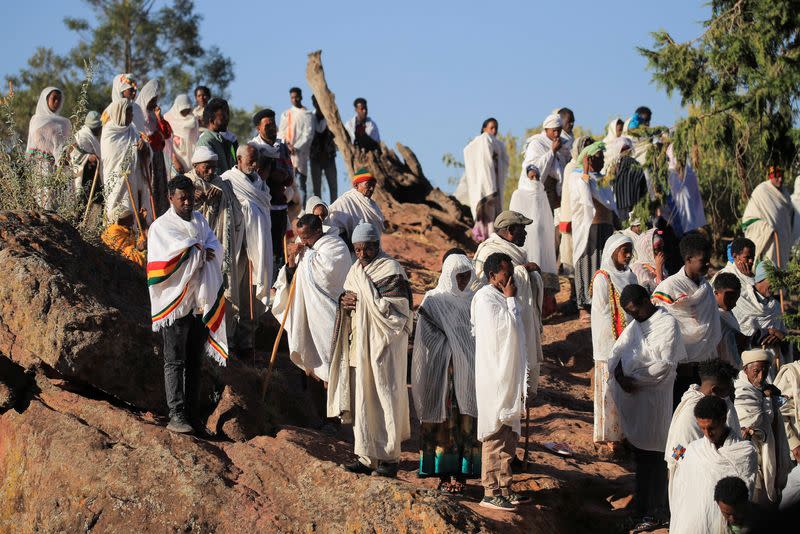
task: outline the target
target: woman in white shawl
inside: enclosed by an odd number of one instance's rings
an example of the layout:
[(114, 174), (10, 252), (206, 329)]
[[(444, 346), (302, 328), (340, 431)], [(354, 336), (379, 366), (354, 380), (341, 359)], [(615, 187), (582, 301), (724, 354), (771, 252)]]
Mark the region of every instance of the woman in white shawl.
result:
[[(59, 114), (63, 104), (63, 92), (58, 88), (50, 86), (46, 88), (40, 93), (35, 112), (30, 121), (26, 151), (26, 157), (31, 160), (42, 182), (50, 181), (50, 177), (61, 161), (65, 146), (69, 141), (71, 133), (71, 125), (69, 120)], [(46, 209), (53, 209), (56, 201), (54, 192), (44, 187), (38, 196), (40, 205)], [(73, 186), (70, 181), (69, 187)]]
[(635, 259), (630, 268), (637, 277), (638, 284), (645, 287), (651, 295), (659, 284), (669, 276), (666, 266), (666, 254), (664, 248), (664, 241), (662, 237), (662, 231), (652, 227), (641, 235), (634, 241)]
[(165, 153), (171, 165), (168, 175), (182, 174), (192, 169), (191, 160), (199, 135), (199, 126), (196, 118), (192, 112), (193, 107), (191, 101), (187, 95), (181, 94), (176, 97), (171, 109), (163, 116), (171, 126), (173, 133), (172, 137), (167, 141)]
[(594, 442), (602, 444), (608, 444), (613, 451), (616, 443), (623, 439), (619, 418), (615, 404), (608, 391), (608, 380), (609, 376), (608, 361), (615, 342), (631, 319), (622, 308), (619, 298), (623, 289), (628, 285), (637, 283), (636, 277), (627, 266), (631, 258), (633, 245), (630, 238), (620, 233), (615, 233), (608, 240), (604, 249), (600, 268), (595, 274), (591, 285), (592, 304), (591, 325), (593, 353), (595, 364), (593, 383), (594, 395)]
[(504, 200), (504, 185), (509, 166), (509, 159), (504, 143), (497, 138), (498, 124), (497, 119), (489, 118), (483, 122), (480, 135), (474, 138), (463, 150), (465, 171), (454, 195), (459, 201), (470, 208), (475, 222), (472, 232), (474, 239), (478, 242), (485, 240), (493, 231), (493, 222), (497, 214), (501, 213)]
[[(475, 387), (475, 342), (471, 332), (470, 307), (474, 293), (468, 288), (475, 276), (471, 261), (462, 253), (451, 253), (444, 261), (437, 287), (427, 292), (419, 308), (412, 360), (411, 382), (416, 414), (421, 422), (421, 435), (419, 476), (440, 476), (440, 489), (455, 493), (463, 492), (465, 479), (479, 477), (481, 472), (481, 446), (477, 439)], [(451, 476), (455, 482), (448, 482)]]
[(167, 168), (164, 156), (164, 149), (172, 134), (171, 126), (161, 116), (158, 101), (160, 94), (160, 85), (157, 79), (150, 79), (142, 88), (136, 99), (136, 104), (143, 113), (143, 118), (137, 118), (136, 108), (134, 108), (133, 122), (150, 146), (152, 153), (151, 162), (143, 168), (149, 173), (148, 181), (151, 185), (152, 203), (151, 209), (155, 210), (159, 215), (165, 212), (169, 205), (167, 194)]
[[(124, 98), (111, 104), (107, 110), (109, 118), (103, 127), (101, 138), (101, 152), (106, 215), (108, 220), (116, 220), (118, 210), (136, 212), (142, 208), (148, 208), (149, 190), (145, 183), (142, 171), (142, 156), (149, 153), (149, 148), (140, 138), (136, 129), (132, 124), (133, 112), (133, 103)], [(153, 214), (148, 210), (147, 223), (153, 222)]]

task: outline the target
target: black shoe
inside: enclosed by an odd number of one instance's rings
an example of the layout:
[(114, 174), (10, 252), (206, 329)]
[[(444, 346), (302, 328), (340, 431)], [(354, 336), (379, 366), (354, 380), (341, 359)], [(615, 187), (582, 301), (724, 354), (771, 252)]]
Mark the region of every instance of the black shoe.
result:
[(344, 468), (348, 471), (352, 473), (370, 475), (374, 470), (368, 466), (357, 460), (352, 463), (344, 465)]
[(645, 516), (631, 529), (631, 533), (637, 533), (646, 532), (658, 529), (660, 526), (660, 522), (653, 517), (649, 516)]
[(525, 504), (530, 503), (532, 499), (529, 496), (513, 492), (510, 492), (506, 499), (513, 505)]
[(174, 416), (172, 416), (166, 428), (173, 432), (184, 434), (191, 434), (194, 430), (187, 420), (183, 414), (177, 414)]
[(482, 499), (479, 504), (480, 506), (485, 507), (496, 510), (507, 511), (515, 511), (516, 507), (504, 497), (499, 495), (494, 496), (487, 496)]
[(397, 476), (398, 468), (398, 463), (381, 463), (378, 467), (376, 471), (379, 476), (393, 478)]

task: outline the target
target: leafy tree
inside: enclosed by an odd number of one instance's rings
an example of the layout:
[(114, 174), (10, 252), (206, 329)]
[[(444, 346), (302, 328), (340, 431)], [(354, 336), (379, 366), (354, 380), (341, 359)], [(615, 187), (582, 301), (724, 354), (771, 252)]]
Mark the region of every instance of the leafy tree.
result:
[(653, 74), (653, 80), (670, 94), (677, 93), (688, 110), (688, 117), (677, 123), (670, 137), (678, 162), (690, 157), (697, 172), (714, 234), (718, 238), (734, 230), (747, 199), (754, 186), (765, 179), (769, 164), (790, 165), (796, 152), (792, 129), (800, 87), (800, 13), (795, 0), (711, 0), (711, 19), (704, 22), (705, 32), (688, 42), (678, 43), (665, 31), (653, 32), (654, 44), (652, 48), (639, 48)]

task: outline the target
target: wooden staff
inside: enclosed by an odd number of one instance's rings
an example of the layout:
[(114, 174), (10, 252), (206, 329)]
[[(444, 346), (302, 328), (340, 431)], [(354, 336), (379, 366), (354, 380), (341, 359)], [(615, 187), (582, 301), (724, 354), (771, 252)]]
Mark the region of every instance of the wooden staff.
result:
[(96, 168), (90, 190), (89, 196), (86, 207), (82, 223), (82, 225), (85, 225), (90, 209), (93, 199), (94, 195), (99, 172), (100, 162), (100, 158), (97, 159)]
[(255, 366), (255, 321), (254, 306), (253, 283), (252, 266), (252, 262), (248, 260), (249, 289), (249, 307), (251, 323), (251, 341), (252, 345), (251, 347), (253, 362)]
[(525, 429), (524, 456), (523, 457), (523, 472), (527, 472), (528, 466), (529, 439), (529, 410), (526, 406)]
[[(776, 253), (778, 269), (782, 271), (780, 245), (778, 234), (777, 231), (773, 232), (776, 246)], [(784, 298), (783, 293), (783, 289), (779, 289), (779, 298), (782, 315), (785, 315)], [(775, 365), (776, 371), (780, 369), (780, 360), (779, 356), (781, 351), (780, 347), (775, 356)]]
[(292, 304), (294, 299), (297, 276), (295, 272), (290, 286), (288, 299), (286, 309), (276, 337), (271, 355), (268, 369), (262, 388), (262, 400), (265, 399), (266, 393), (273, 369), (280, 341), (285, 328), (285, 324), (290, 312)]
[(139, 213), (136, 204), (132, 189), (127, 174), (123, 174), (130, 197), (135, 220), (137, 224), (140, 236), (144, 235), (142, 224), (139, 217)]

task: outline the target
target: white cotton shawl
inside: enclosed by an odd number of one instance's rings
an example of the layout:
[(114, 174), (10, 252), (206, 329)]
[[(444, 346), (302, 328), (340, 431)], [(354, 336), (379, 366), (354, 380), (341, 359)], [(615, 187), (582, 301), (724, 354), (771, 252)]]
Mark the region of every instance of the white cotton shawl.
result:
[(681, 268), (678, 272), (665, 280), (657, 286), (653, 294), (653, 300), (657, 305), (665, 307), (678, 321), (688, 357), (688, 363), (699, 362), (718, 357), (717, 346), (721, 338), (721, 327), (718, 306), (711, 286), (704, 276), (698, 285), (685, 274), (685, 268)]
[[(751, 384), (743, 369), (735, 381), (735, 398), (734, 403), (741, 426), (761, 431), (765, 439), (754, 439), (753, 444), (758, 452), (759, 462), (759, 478), (757, 486), (766, 495), (760, 495), (762, 502), (764, 496), (772, 503), (778, 504), (780, 500), (780, 491), (786, 486), (788, 474), (791, 469), (791, 463), (788, 447), (788, 442), (780, 412), (774, 404), (774, 399), (765, 396), (760, 389)], [(781, 419), (775, 426), (776, 432), (771, 431), (774, 417)]]
[(149, 135), (153, 134), (159, 128), (157, 119), (154, 112), (147, 109), (148, 104), (154, 99), (158, 99), (160, 95), (160, 85), (157, 79), (151, 79), (143, 86), (137, 96), (135, 101), (133, 123), (140, 132)]
[[(655, 257), (655, 253), (653, 247), (653, 240), (656, 230), (655, 228), (651, 228), (633, 240), (635, 256), (635, 260), (631, 265), (631, 269), (637, 277), (638, 284), (643, 286), (651, 293), (656, 288)], [(662, 280), (668, 278), (668, 273), (665, 266), (662, 270)]]
[(241, 207), (245, 232), (245, 239), (247, 256), (252, 266), (253, 278), (253, 284), (255, 288), (255, 297), (266, 306), (269, 300), (269, 291), (271, 287), (273, 267), (273, 259), (270, 210), (271, 200), (267, 187), (259, 176), (254, 173), (249, 176), (254, 177), (253, 181), (235, 166), (221, 175), (222, 179), (230, 182)]
[[(285, 326), (288, 340), (290, 359), (298, 367), (324, 381), (328, 382), (331, 358), (331, 347), (339, 298), (343, 291), (344, 283), (352, 264), (350, 252), (344, 242), (337, 236), (323, 235), (312, 247), (303, 250), (295, 274), (297, 278), (294, 297)], [(271, 311), (278, 321), (282, 321), (288, 305), (290, 280), (286, 276), (286, 266), (281, 269), (275, 285), (276, 292)]]
[(474, 294), (468, 285), (464, 291), (459, 290), (456, 279), (457, 274), (469, 272), (474, 279), (473, 265), (465, 255), (451, 254), (444, 262), (437, 286), (426, 293), (418, 311), (418, 318), (411, 365), (411, 382), (416, 415), (423, 423), (436, 423), (445, 421), (447, 416), (446, 404), (448, 389), (448, 368), (452, 363), (454, 388), (459, 413), (476, 417), (478, 413), (475, 395), (475, 345), (470, 318), (470, 305)]
[[(609, 389), (620, 414), (620, 421), (624, 435), (632, 445), (639, 449), (664, 452), (672, 414), (673, 400), (673, 388), (678, 364), (685, 360), (686, 354), (679, 333), (677, 321), (663, 309), (659, 309), (644, 322), (632, 321), (614, 344), (609, 362)], [(614, 374), (616, 367), (621, 363), (624, 375), (633, 379), (636, 389), (633, 393), (627, 393), (619, 385)]]
[(526, 347), (525, 330), (516, 298), (507, 298), (493, 286), (486, 285), (477, 292), (471, 304), (471, 315), (476, 344), (475, 365), (476, 398), (478, 409), (477, 438), (482, 441), (505, 425), (509, 426), (517, 435), (521, 435), (521, 417), (525, 408), (526, 386)]
[(509, 209), (518, 212), (532, 220), (531, 224), (526, 227), (527, 234), (523, 248), (526, 252), (528, 260), (536, 263), (543, 273), (547, 273), (556, 278), (558, 271), (556, 257), (553, 214), (550, 207), (544, 187), (539, 179), (532, 180), (526, 176), (520, 179), (517, 190), (512, 194)]
[(681, 174), (673, 149), (673, 144), (667, 148), (668, 166), (668, 181), (670, 185), (671, 194), (677, 213), (672, 216), (679, 216), (681, 229), (686, 233), (701, 227), (707, 223), (705, 215), (702, 196), (699, 189), (697, 176), (693, 169), (688, 157)]
[[(124, 99), (120, 99), (108, 107), (109, 119), (104, 125), (101, 133), (100, 150), (101, 155), (106, 213), (108, 220), (115, 220), (116, 214), (120, 211), (133, 211), (146, 207), (150, 211), (150, 206), (137, 205), (133, 208), (128, 187), (129, 183), (135, 198), (139, 191), (143, 190), (144, 182), (139, 154), (136, 146), (139, 136), (133, 124), (125, 125), (125, 110), (134, 104)], [(141, 198), (133, 201), (141, 203)]]
[(102, 183), (101, 145), (99, 139), (94, 135), (89, 127), (85, 125), (76, 132), (75, 139), (76, 149), (73, 150), (70, 158), (73, 171), (78, 177), (82, 176), (83, 170), (90, 154), (97, 156), (100, 167), (97, 174), (100, 178), (100, 183)]
[[(50, 155), (58, 162), (72, 131), (70, 120), (59, 115), (64, 103), (64, 93), (58, 87), (46, 87), (40, 94), (35, 112), (30, 121), (26, 151), (40, 151)], [(61, 101), (57, 110), (51, 111), (47, 103), (48, 95), (54, 91), (59, 91), (62, 96)]]
[(797, 244), (800, 240), (800, 175), (795, 178), (793, 193), (791, 195), (790, 199), (794, 210), (792, 226), (793, 232), (792, 245)]
[(670, 534), (696, 534), (701, 533), (724, 534), (727, 530), (725, 521), (714, 498), (714, 489), (718, 481), (729, 476), (741, 478), (747, 486), (752, 499), (758, 470), (756, 451), (748, 441), (743, 441), (731, 431), (719, 450), (707, 437), (699, 438), (688, 445), (684, 454), (684, 459), (678, 463), (670, 491)]
[(572, 216), (573, 258), (576, 262), (586, 252), (591, 224), (596, 212), (593, 199), (612, 211), (616, 211), (616, 205), (612, 189), (598, 186), (599, 173), (590, 173), (588, 181), (583, 178), (583, 166), (576, 168), (570, 181), (570, 199)]
[(329, 215), (331, 226), (338, 228), (346, 233), (348, 239), (352, 238), (352, 232), (355, 227), (362, 222), (367, 222), (372, 224), (381, 236), (384, 229), (384, 215), (376, 202), (360, 193), (357, 189), (353, 188), (336, 199), (330, 206)]
[[(158, 331), (190, 313), (198, 313), (209, 330), (209, 335), (206, 341), (206, 354), (222, 365), (226, 365), (227, 355), (226, 323), (224, 318), (225, 306), (223, 279), (221, 269), (222, 248), (204, 217), (198, 212), (193, 212), (191, 221), (184, 220), (171, 207), (151, 225), (148, 234), (147, 273), (152, 315), (152, 330)], [(206, 259), (206, 249), (214, 249), (215, 257), (210, 260)]]
[(509, 165), (509, 158), (503, 142), (496, 137), (484, 132), (472, 140), (463, 150), (464, 162), (464, 173), (454, 194), (459, 201), (470, 208), (474, 219), (477, 218), (477, 206), (490, 197), (495, 196), (502, 204), (504, 196), (504, 186)]
[(538, 381), (543, 358), (541, 338), (543, 329), (541, 317), (544, 289), (542, 278), (538, 272), (528, 272), (523, 265), (528, 262), (527, 255), (523, 249), (493, 233), (487, 240), (478, 245), (473, 262), (477, 273), (471, 288), (475, 291), (488, 283), (487, 275), (482, 268), (486, 259), (493, 253), (504, 253), (510, 256), (514, 265), (514, 279), (517, 286), (517, 300), (520, 305), (520, 311), (525, 331), (526, 346), (528, 362), (528, 394), (532, 397), (536, 395), (538, 388)]
[[(410, 436), (410, 417), (406, 384), (408, 337), (412, 330), (413, 314), (407, 297), (386, 297), (379, 294), (375, 284), (392, 276), (407, 278), (404, 270), (398, 262), (382, 252), (364, 268), (359, 261), (350, 268), (343, 289), (357, 294), (356, 310), (351, 314), (339, 307), (331, 361), (327, 401), (328, 417), (341, 417), (344, 422), (353, 424), (355, 454), (377, 460), (398, 461), (401, 451), (401, 442)], [(355, 363), (356, 384), (350, 383), (350, 363)], [(352, 389), (356, 404), (350, 403)]]
[[(527, 173), (526, 168), (530, 165), (534, 165), (539, 171), (540, 175), (540, 179), (544, 184), (549, 177), (556, 181), (560, 190), (563, 179), (563, 171), (566, 161), (565, 155), (560, 150), (557, 154), (552, 152), (552, 142), (547, 136), (545, 132), (541, 132), (528, 138), (525, 143), (523, 162), (521, 169), (519, 180), (527, 179)], [(567, 157), (569, 153), (567, 150)]]
[(166, 142), (168, 162), (171, 166), (173, 153), (184, 168), (188, 170), (192, 168), (191, 159), (199, 137), (199, 125), (196, 117), (191, 112), (186, 116), (181, 116), (181, 111), (192, 108), (191, 102), (188, 96), (180, 93), (176, 98), (171, 108), (164, 116), (165, 120), (170, 124), (174, 135)]
[[(780, 190), (773, 186), (770, 181), (766, 180), (758, 185), (753, 191), (747, 204), (742, 219), (745, 226), (745, 237), (752, 240), (756, 246), (757, 257), (770, 260), (774, 265), (786, 268), (789, 260), (793, 234), (792, 229), (793, 206), (788, 197)], [(774, 237), (776, 233), (780, 246), (780, 255), (777, 254), (777, 247)]]
[[(773, 384), (781, 390), (782, 395), (793, 401), (794, 412), (790, 413), (795, 425), (800, 421), (800, 362), (792, 362), (781, 365)], [(784, 422), (784, 432), (786, 431), (786, 427), (789, 423), (790, 414), (783, 410)], [(781, 409), (786, 410), (788, 406)]]
[(112, 83), (111, 99), (112, 103), (116, 102), (123, 99), (122, 92), (135, 86), (128, 82), (132, 79), (132, 73), (123, 73), (114, 77)]
[(304, 107), (298, 108), (293, 106), (281, 114), (278, 134), (278, 138), (283, 139), (295, 149), (295, 153), (291, 155), (292, 163), (298, 171), (304, 174), (308, 172), (308, 164), (311, 146), (315, 130), (315, 117), (314, 113)]
[[(628, 285), (636, 283), (636, 277), (628, 267), (621, 271), (615, 267), (612, 257), (615, 251), (620, 247), (631, 242), (630, 238), (620, 233), (615, 233), (608, 239), (604, 248), (600, 267), (608, 276), (604, 275), (599, 271), (594, 274), (591, 288), (592, 296), (591, 331), (592, 335), (593, 357), (595, 361), (607, 361), (610, 357), (612, 348), (617, 338), (615, 332), (611, 307), (609, 281), (613, 284), (617, 296), (621, 295), (623, 289)], [(620, 312), (624, 318), (624, 326), (630, 324), (632, 318), (620, 307)]]

